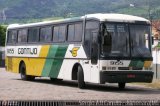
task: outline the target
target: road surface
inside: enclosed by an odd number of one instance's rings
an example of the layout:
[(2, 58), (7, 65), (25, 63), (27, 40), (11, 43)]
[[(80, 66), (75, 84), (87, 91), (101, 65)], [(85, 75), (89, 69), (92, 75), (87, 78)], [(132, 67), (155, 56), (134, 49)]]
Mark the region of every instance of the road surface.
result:
[(77, 87), (77, 83), (74, 81), (63, 81), (53, 82), (51, 81), (47, 78), (38, 78), (37, 77), (35, 81), (22, 81), (19, 74), (12, 73), (10, 72), (6, 72), (4, 68), (0, 68), (0, 100), (159, 100), (160, 98), (160, 90), (149, 88), (143, 86), (137, 85), (127, 84), (126, 89), (124, 90), (119, 90), (117, 85), (113, 84), (100, 85), (92, 84), (87, 84), (86, 89), (80, 89)]

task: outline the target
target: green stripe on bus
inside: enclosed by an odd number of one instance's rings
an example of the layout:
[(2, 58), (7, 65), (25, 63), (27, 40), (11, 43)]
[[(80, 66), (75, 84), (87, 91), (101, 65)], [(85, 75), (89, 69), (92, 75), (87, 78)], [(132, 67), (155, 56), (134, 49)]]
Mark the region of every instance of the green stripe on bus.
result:
[(42, 76), (47, 76), (45, 77), (49, 76), (50, 71), (53, 63), (54, 59), (50, 59), (52, 56), (52, 58), (55, 57), (58, 47), (58, 45), (51, 45), (49, 49), (49, 50), (48, 54), (46, 58), (47, 58), (42, 72)]
[[(53, 78), (57, 78), (58, 75), (63, 61), (64, 57), (66, 53), (67, 47), (69, 46), (66, 46), (62, 45), (64, 46), (58, 45), (52, 45), (52, 47), (51, 45), (47, 56), (48, 60), (47, 58), (45, 64), (42, 74), (42, 76), (46, 76), (46, 77), (48, 76)], [(53, 59), (54, 58), (56, 59)]]
[(59, 46), (58, 51), (57, 49), (56, 56), (55, 54), (56, 59), (54, 59), (51, 70), (49, 76), (53, 78), (57, 78), (60, 71), (60, 69), (62, 65), (64, 59), (65, 53), (66, 55), (66, 51), (68, 47), (69, 46), (64, 45), (66, 46), (62, 45), (64, 46)]
[(144, 61), (138, 60), (133, 60), (131, 61), (129, 66), (132, 67), (142, 68), (144, 65)]

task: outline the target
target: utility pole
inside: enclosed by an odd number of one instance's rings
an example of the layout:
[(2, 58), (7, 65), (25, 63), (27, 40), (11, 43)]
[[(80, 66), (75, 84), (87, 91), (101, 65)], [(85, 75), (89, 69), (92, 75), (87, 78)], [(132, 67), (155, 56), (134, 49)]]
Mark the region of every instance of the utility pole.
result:
[(6, 15), (6, 10), (9, 8), (4, 8), (1, 13), (2, 21), (4, 25), (5, 23), (7, 18)]
[(5, 24), (6, 19), (5, 10), (5, 9), (2, 11), (2, 18)]
[(152, 17), (151, 8), (151, 4), (150, 0), (147, 0), (148, 10), (148, 17), (151, 22), (152, 22)]

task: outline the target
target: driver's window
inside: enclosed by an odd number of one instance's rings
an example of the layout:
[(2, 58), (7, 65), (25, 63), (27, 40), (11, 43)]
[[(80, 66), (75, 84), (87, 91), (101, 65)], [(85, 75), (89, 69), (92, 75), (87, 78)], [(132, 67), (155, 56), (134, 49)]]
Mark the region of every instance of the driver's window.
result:
[(84, 47), (87, 57), (89, 57), (90, 59), (91, 55), (91, 45), (92, 39), (91, 41), (92, 37), (92, 33), (94, 32), (98, 32), (99, 26), (99, 22), (98, 21), (90, 20), (91, 21), (86, 21), (85, 33), (84, 42)]
[(104, 50), (101, 50), (107, 53), (110, 53), (112, 48), (112, 37), (114, 30), (113, 32), (114, 26), (112, 25), (104, 25), (103, 28), (103, 36), (102, 40), (103, 48), (102, 49)]

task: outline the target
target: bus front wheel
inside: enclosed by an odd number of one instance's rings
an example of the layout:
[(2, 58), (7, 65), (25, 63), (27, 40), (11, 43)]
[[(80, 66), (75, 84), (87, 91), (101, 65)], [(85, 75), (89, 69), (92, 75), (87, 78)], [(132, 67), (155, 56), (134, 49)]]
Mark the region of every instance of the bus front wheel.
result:
[(125, 87), (125, 83), (118, 83), (119, 90), (120, 89), (124, 89)]
[(78, 86), (81, 90), (82, 89), (85, 87), (84, 77), (83, 70), (81, 66), (78, 66), (78, 70), (77, 74), (78, 80)]
[(20, 71), (21, 79), (24, 80), (34, 80), (36, 78), (33, 76), (26, 75), (26, 67), (24, 63), (22, 63), (20, 67)]

